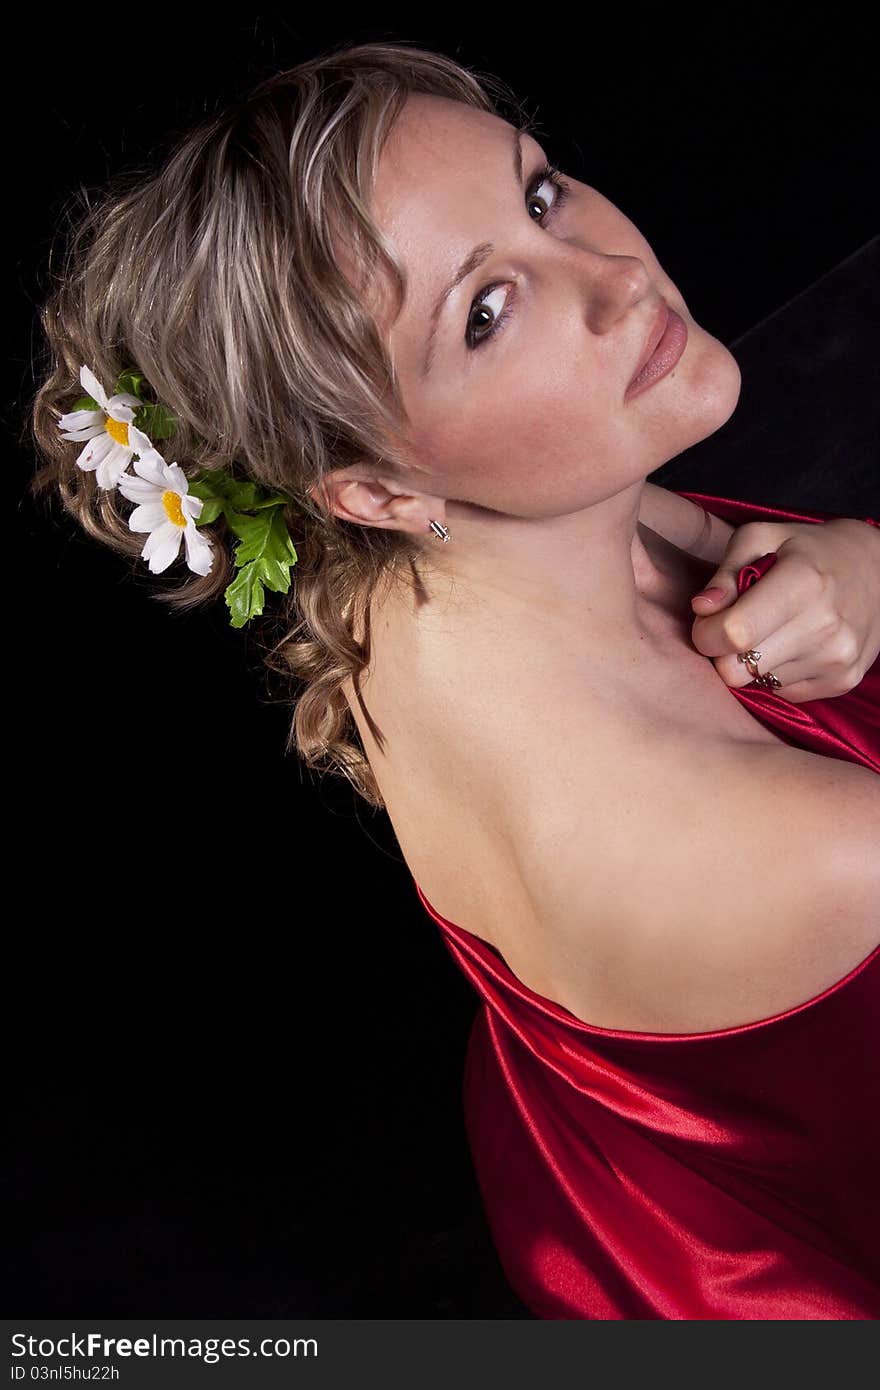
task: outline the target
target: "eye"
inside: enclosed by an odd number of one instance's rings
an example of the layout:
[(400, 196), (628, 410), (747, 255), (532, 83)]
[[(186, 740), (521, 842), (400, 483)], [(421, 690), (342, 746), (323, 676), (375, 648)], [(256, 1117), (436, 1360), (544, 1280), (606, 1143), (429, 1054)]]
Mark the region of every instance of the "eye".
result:
[[(494, 284), (485, 287), (471, 303), (465, 337), (466, 346), (472, 351), (495, 338), (512, 313), (510, 305), (514, 297), (514, 291), (508, 291), (504, 309), (496, 319), (487, 302), (490, 295), (503, 290), (503, 285)], [(546, 202), (539, 190), (546, 184), (551, 185), (555, 191), (552, 201), (538, 221), (547, 222), (554, 218), (569, 195), (569, 185), (559, 177), (559, 170), (547, 163), (531, 181), (526, 198), (526, 206)], [(471, 319), (474, 310), (489, 317), (488, 323), (473, 325)], [(481, 333), (477, 330), (488, 327), (488, 331)]]

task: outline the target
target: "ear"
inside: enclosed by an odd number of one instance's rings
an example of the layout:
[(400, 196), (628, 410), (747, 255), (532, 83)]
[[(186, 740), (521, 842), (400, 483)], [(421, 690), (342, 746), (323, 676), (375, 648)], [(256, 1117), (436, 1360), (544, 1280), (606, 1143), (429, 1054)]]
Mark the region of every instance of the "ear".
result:
[(375, 474), (355, 465), (350, 468), (334, 471), (327, 475), (321, 484), (309, 489), (309, 493), (319, 506), (345, 521), (387, 529), (399, 530), (421, 535), (429, 531), (431, 519), (444, 522), (447, 500), (426, 494), (407, 491), (402, 484), (381, 481)]

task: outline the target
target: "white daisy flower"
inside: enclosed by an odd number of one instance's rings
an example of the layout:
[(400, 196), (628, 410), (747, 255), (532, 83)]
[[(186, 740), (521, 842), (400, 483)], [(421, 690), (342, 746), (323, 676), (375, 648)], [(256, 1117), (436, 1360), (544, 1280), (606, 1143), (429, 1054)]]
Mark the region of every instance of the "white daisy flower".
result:
[(132, 424), (135, 413), (144, 403), (131, 393), (118, 393), (109, 398), (101, 384), (87, 366), (83, 365), (80, 371), (80, 380), (86, 392), (100, 404), (100, 410), (80, 409), (66, 413), (56, 422), (68, 441), (89, 441), (75, 462), (85, 471), (96, 471), (96, 480), (100, 488), (110, 489), (116, 486), (134, 454), (143, 454), (154, 448), (149, 438)]
[(129, 526), (132, 531), (150, 533), (141, 554), (154, 574), (164, 571), (178, 556), (182, 537), (185, 542), (187, 564), (193, 572), (204, 575), (208, 573), (213, 563), (212, 545), (206, 536), (198, 531), (196, 520), (203, 508), (202, 499), (189, 495), (186, 475), (177, 463), (168, 464), (157, 450), (152, 448), (134, 461), (133, 467), (137, 476), (126, 474), (119, 479), (119, 487), (124, 496), (139, 504), (129, 516)]

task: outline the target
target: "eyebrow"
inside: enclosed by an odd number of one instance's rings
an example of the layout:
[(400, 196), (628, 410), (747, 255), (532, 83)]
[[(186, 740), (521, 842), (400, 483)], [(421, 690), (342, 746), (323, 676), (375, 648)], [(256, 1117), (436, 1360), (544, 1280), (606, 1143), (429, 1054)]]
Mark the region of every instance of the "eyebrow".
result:
[[(442, 290), (435, 302), (429, 318), (429, 332), (422, 367), (422, 377), (429, 373), (434, 358), (441, 315), (451, 294), (465, 279), (494, 253), (494, 243), (484, 242), (475, 247), (460, 265), (449, 282)], [(515, 129), (512, 150), (513, 169), (517, 184), (521, 187), (523, 176), (522, 135), (528, 131), (526, 127)]]

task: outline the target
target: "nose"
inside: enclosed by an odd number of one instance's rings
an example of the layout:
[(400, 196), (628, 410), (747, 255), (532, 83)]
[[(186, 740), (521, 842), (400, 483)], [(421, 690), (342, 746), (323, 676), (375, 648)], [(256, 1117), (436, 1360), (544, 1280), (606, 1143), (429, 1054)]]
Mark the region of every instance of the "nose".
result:
[(643, 261), (635, 256), (591, 250), (581, 247), (578, 251), (578, 260), (574, 268), (583, 303), (585, 320), (592, 332), (599, 334), (606, 332), (637, 303), (651, 294), (652, 288), (649, 273)]

